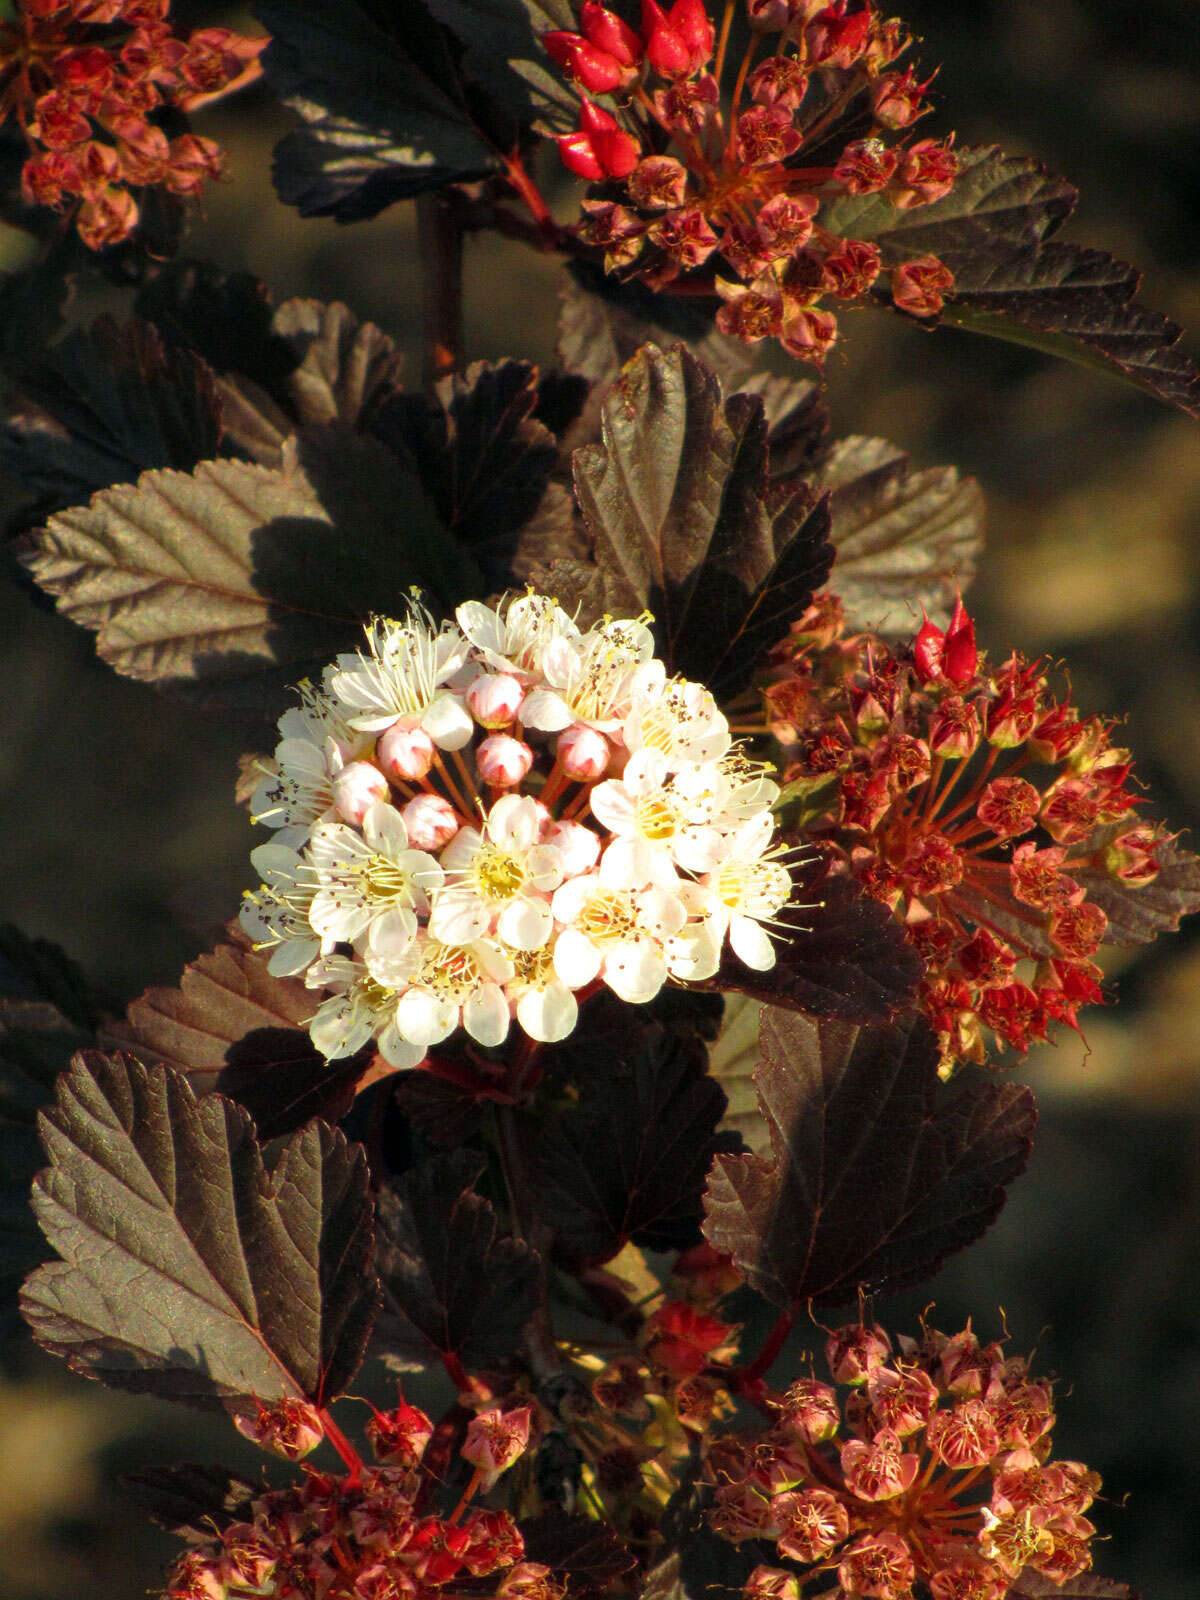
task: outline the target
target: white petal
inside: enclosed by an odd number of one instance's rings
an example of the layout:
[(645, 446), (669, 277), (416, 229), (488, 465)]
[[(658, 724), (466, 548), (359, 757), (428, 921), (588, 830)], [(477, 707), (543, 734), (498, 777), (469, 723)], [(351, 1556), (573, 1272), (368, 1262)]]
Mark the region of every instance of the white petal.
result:
[(557, 1042), (572, 1033), (578, 1018), (578, 1005), (572, 992), (563, 983), (551, 982), (544, 989), (526, 991), (517, 1003), (517, 1017), (521, 1027), (528, 1036), (541, 1042)]
[(428, 929), (431, 936), (444, 943), (458, 946), (470, 944), (488, 931), (490, 918), (486, 908), (473, 891), (442, 888), (433, 902)]
[(455, 615), (459, 628), (473, 646), (482, 651), (504, 652), (504, 631), (497, 612), (477, 601), (468, 601), (457, 607)]
[(507, 1002), (502, 990), (495, 983), (487, 983), (472, 993), (465, 1003), (463, 1009), (463, 1023), (470, 1036), (484, 1046), (494, 1046), (503, 1042), (509, 1032), (510, 1016)]
[(638, 897), (639, 923), (656, 938), (666, 938), (681, 931), (686, 921), (686, 912), (678, 895), (663, 889), (657, 888), (648, 890)]
[(540, 821), (536, 803), (531, 797), (509, 794), (497, 800), (488, 814), (486, 828), (489, 838), (500, 847), (524, 852), (534, 844), (540, 830)]
[(436, 696), (421, 718), (421, 726), (439, 748), (451, 751), (463, 748), (470, 740), (474, 731), (474, 723), (464, 704), (452, 693), (446, 692)]
[(620, 998), (632, 1003), (645, 1003), (657, 994), (669, 975), (664, 953), (648, 940), (638, 940), (618, 945), (609, 952), (604, 963), (603, 979)]
[(540, 686), (531, 689), (522, 702), (519, 714), (520, 721), (527, 727), (547, 732), (558, 732), (564, 730), (576, 720), (560, 695), (548, 688)]
[(729, 942), (734, 952), (740, 960), (753, 969), (763, 971), (770, 970), (776, 963), (775, 947), (765, 929), (755, 920), (735, 913), (729, 920)]
[(447, 871), (461, 872), (467, 869), (481, 845), (482, 837), (479, 831), (473, 828), (463, 827), (455, 835), (446, 846), (440, 857), (441, 866)]
[(636, 797), (622, 780), (606, 780), (596, 785), (591, 792), (588, 803), (594, 817), (609, 831), (618, 835), (631, 836), (636, 829), (637, 805)]
[(273, 950), (268, 961), (268, 971), (272, 976), (283, 977), (297, 976), (303, 974), (320, 953), (320, 942), (315, 940), (298, 939), (286, 939)]
[(367, 930), (371, 919), (369, 907), (360, 899), (344, 905), (336, 891), (319, 890), (313, 898), (309, 912), (309, 922), (316, 932), (337, 942), (352, 942)]
[(411, 944), (416, 934), (417, 922), (413, 911), (402, 907), (397, 907), (384, 913), (373, 921), (368, 932), (368, 950), (373, 958), (394, 961), (403, 955)]
[(385, 801), (378, 801), (367, 809), (363, 821), (363, 835), (372, 849), (378, 853), (394, 857), (408, 848), (407, 830), (398, 810)]
[(440, 1042), (453, 1032), (459, 1021), (459, 1006), (453, 1001), (424, 988), (411, 988), (401, 996), (396, 1013), (396, 1025), (402, 1037), (411, 1043), (426, 1048)]
[(426, 1055), (425, 1047), (410, 1042), (402, 1037), (394, 1024), (389, 1024), (380, 1034), (377, 1041), (378, 1049), (388, 1064), (400, 1070), (407, 1070), (417, 1067)]
[(497, 932), (500, 938), (513, 949), (529, 951), (541, 948), (549, 938), (553, 928), (553, 918), (549, 903), (522, 897), (510, 902), (501, 912), (497, 922)]
[(599, 880), (607, 888), (630, 890), (642, 888), (652, 880), (654, 868), (654, 852), (651, 846), (639, 838), (616, 838), (607, 847), (600, 861)]
[(566, 928), (559, 936), (554, 946), (553, 959), (555, 970), (562, 982), (573, 990), (583, 987), (594, 979), (600, 970), (602, 958), (601, 952), (578, 929)]
[(351, 1055), (367, 1043), (371, 1036), (372, 1030), (370, 1019), (360, 1013), (357, 1022), (352, 1021), (355, 1009), (347, 997), (338, 995), (327, 1000), (318, 1010), (309, 1023), (309, 1033), (315, 1047), (328, 1059), (336, 1059)]
[(568, 879), (555, 893), (551, 903), (553, 915), (559, 923), (568, 924), (575, 920), (596, 888), (599, 880), (593, 875), (589, 874)]

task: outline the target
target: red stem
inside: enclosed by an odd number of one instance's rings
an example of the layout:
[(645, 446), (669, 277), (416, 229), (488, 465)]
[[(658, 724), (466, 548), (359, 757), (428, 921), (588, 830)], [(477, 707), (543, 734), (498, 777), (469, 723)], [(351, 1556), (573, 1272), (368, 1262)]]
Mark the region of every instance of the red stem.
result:
[(514, 149), (511, 155), (503, 158), (507, 180), (526, 205), (541, 231), (544, 249), (552, 249), (557, 245), (560, 235), (560, 231), (552, 216), (545, 200), (537, 186), (526, 170), (519, 150)]
[(780, 1313), (757, 1356), (741, 1370), (743, 1380), (757, 1380), (763, 1378), (778, 1355), (790, 1332), (798, 1313), (798, 1307), (792, 1306)]
[(353, 1446), (336, 1423), (327, 1409), (321, 1409), (319, 1413), (326, 1437), (349, 1470), (349, 1482), (353, 1485), (360, 1482), (364, 1463)]
[(457, 1354), (453, 1352), (443, 1352), (441, 1357), (445, 1371), (460, 1393), (472, 1391), (474, 1386), (470, 1377)]

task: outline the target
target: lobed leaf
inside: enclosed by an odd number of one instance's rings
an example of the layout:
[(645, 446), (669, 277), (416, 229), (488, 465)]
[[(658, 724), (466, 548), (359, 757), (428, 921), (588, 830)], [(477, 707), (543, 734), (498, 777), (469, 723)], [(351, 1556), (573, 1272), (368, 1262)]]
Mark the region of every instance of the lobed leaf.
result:
[(556, 1507), (519, 1524), (525, 1544), (525, 1559), (549, 1567), (555, 1579), (573, 1596), (593, 1596), (605, 1591), (614, 1580), (636, 1566), (636, 1559), (610, 1527), (587, 1516), (568, 1514)]
[(372, 1226), (367, 1167), (362, 1151), (325, 1124), (313, 1121), (267, 1161), (248, 1114), (218, 1094), (197, 1098), (182, 1073), (145, 1066), (128, 1056), (79, 1055), (58, 1082), (56, 1106), (42, 1117), (41, 1132), (50, 1163), (34, 1183), (34, 1205), (41, 1227), (63, 1259), (38, 1268), (24, 1285), (21, 1310), (39, 1342), (81, 1373), (120, 1388), (152, 1392), (205, 1407), (254, 1397), (264, 1402), (302, 1395), (324, 1406), (348, 1385), (361, 1361), (375, 1311), (376, 1285), (370, 1273)]
[(303, 433), (278, 471), (233, 461), (203, 462), (192, 475), (160, 470), (98, 494), (90, 505), (61, 513), (20, 547), (21, 559), (68, 617), (98, 633), (98, 653), (119, 671), (200, 697), (278, 713), (283, 688), (359, 642), (361, 621), (397, 602), (414, 583), (451, 605), (480, 582), (472, 562), (450, 542), (411, 473), (380, 442), (332, 425)]
[(456, 1355), (469, 1370), (503, 1361), (517, 1351), (523, 1329), (539, 1303), (540, 1269), (539, 1255), (522, 1241), (497, 1237), (498, 1221), (492, 1206), (474, 1190), (484, 1166), (484, 1158), (468, 1150), (434, 1158), (381, 1190), (378, 1199), (378, 1266), (384, 1296), (379, 1330), (388, 1359), (420, 1366), (445, 1355)]
[(334, 9), (316, 0), (258, 0), (255, 13), (273, 38), (261, 59), (268, 84), (303, 120), (305, 127), (286, 136), (275, 149), (273, 175), (278, 195), (305, 216), (332, 215), (342, 222), (371, 218), (397, 200), (498, 169), (499, 161), (466, 105), (444, 40), (416, 0), (391, 0), (385, 8), (362, 0), (345, 0)]
[(1091, 1573), (1080, 1574), (1060, 1585), (1027, 1567), (1010, 1589), (1008, 1600), (1141, 1600), (1140, 1592), (1132, 1586), (1103, 1578)]
[(815, 853), (792, 864), (793, 900), (787, 915), (788, 928), (776, 940), (776, 965), (767, 972), (755, 971), (728, 954), (711, 986), (724, 991), (732, 990), (775, 1006), (822, 1017), (863, 1024), (886, 1021), (910, 1003), (923, 973), (923, 964), (889, 909), (845, 875), (834, 873), (830, 859)]
[(607, 1261), (630, 1241), (649, 1249), (674, 1250), (698, 1242), (702, 1191), (715, 1152), (738, 1147), (737, 1137), (717, 1132), (726, 1104), (723, 1090), (706, 1074), (707, 1052), (695, 1033), (627, 1019), (623, 1033), (609, 1038), (602, 1072), (589, 1078), (580, 1102), (522, 1130), (534, 1209), (554, 1237), (556, 1255), (573, 1267)]
[(462, 64), (465, 75), (488, 91), (519, 120), (547, 134), (566, 132), (576, 125), (581, 94), (553, 68), (539, 38), (550, 30), (575, 30), (578, 20), (568, 0), (423, 0), (428, 10), (459, 39), (465, 48)]
[(937, 1045), (925, 1022), (912, 1017), (887, 1027), (855, 1028), (840, 1022), (814, 1021), (768, 1007), (760, 1021), (761, 1060), (754, 1076), (762, 1114), (770, 1133), (771, 1155), (718, 1156), (705, 1196), (705, 1236), (714, 1247), (729, 1253), (755, 1289), (781, 1306), (848, 1304), (860, 1293), (891, 1292), (933, 1275), (947, 1255), (977, 1239), (1000, 1212), (1007, 1184), (1023, 1169), (1030, 1151), (1035, 1112), (1032, 1093), (1020, 1085), (973, 1082), (951, 1091), (937, 1080)]
[(269, 972), (266, 958), (257, 954), (234, 924), (229, 942), (205, 954), (186, 967), (177, 988), (153, 987), (129, 1005), (125, 1020), (105, 1027), (100, 1043), (135, 1054), (144, 1064), (170, 1067), (185, 1074), (197, 1095), (217, 1091), (241, 1103), (254, 1119), (260, 1137), (269, 1140), (289, 1134), (317, 1115), (332, 1123), (345, 1115), (354, 1099), (357, 1083), (369, 1066), (369, 1053), (329, 1062), (313, 1047), (306, 1025), (316, 1006), (314, 995), (300, 979), (275, 977)]
[[(1166, 842), (1155, 849), (1161, 870), (1151, 882), (1140, 887), (1131, 887), (1105, 872), (1091, 868), (1074, 869), (1072, 875), (1086, 889), (1088, 900), (1102, 908), (1109, 920), (1104, 942), (1125, 947), (1150, 943), (1161, 934), (1176, 931), (1182, 917), (1200, 910), (1200, 859), (1193, 853), (1179, 848), (1174, 842)], [(1088, 842), (1087, 854), (1103, 846), (1104, 835)], [(1108, 830), (1110, 837), (1122, 830)]]
[(149, 1467), (121, 1477), (121, 1482), (149, 1518), (155, 1523), (180, 1537), (199, 1542), (211, 1539), (215, 1530), (222, 1531), (233, 1522), (249, 1520), (250, 1502), (262, 1491), (259, 1487), (222, 1467), (206, 1464), (184, 1463)]

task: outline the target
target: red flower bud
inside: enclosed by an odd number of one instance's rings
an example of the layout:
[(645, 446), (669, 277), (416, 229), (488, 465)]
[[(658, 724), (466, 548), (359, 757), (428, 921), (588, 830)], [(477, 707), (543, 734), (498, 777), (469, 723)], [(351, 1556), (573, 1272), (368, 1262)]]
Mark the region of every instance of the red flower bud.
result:
[(642, 0), (642, 30), (646, 43), (646, 56), (652, 67), (662, 76), (670, 78), (690, 77), (707, 61), (713, 49), (714, 32), (701, 0), (677, 0), (669, 14), (664, 13), (655, 0)]
[(922, 626), (915, 639), (913, 649), (915, 673), (920, 683), (926, 684), (942, 677), (946, 634), (925, 616)]
[(562, 160), (569, 170), (592, 181), (627, 177), (638, 164), (641, 152), (636, 141), (620, 130), (614, 117), (592, 102), (583, 102), (580, 115), (580, 129), (575, 133), (559, 136), (556, 140)]
[(702, 0), (676, 0), (669, 14), (669, 21), (675, 32), (681, 37), (691, 53), (692, 62), (691, 71), (695, 71), (707, 61), (712, 53), (715, 40), (714, 29)]
[(605, 51), (627, 67), (637, 66), (642, 54), (642, 42), (637, 33), (617, 15), (594, 0), (584, 0), (581, 12), (581, 20), (584, 33), (592, 44)]
[(960, 594), (945, 637), (943, 667), (944, 675), (959, 688), (963, 687), (975, 676), (978, 660), (973, 621), (965, 611)]
[(578, 35), (557, 29), (542, 36), (542, 42), (551, 58), (589, 92), (600, 94), (607, 93), (621, 85), (627, 77), (627, 68), (612, 55)]

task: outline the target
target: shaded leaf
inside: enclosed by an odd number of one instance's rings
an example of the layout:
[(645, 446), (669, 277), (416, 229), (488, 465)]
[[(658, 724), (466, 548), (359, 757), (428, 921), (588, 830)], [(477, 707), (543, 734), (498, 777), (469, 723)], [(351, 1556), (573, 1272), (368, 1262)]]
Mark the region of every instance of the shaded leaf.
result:
[(458, 1147), (480, 1128), (486, 1106), (476, 1094), (428, 1071), (406, 1071), (396, 1074), (392, 1091), (396, 1106), (415, 1128), (434, 1144), (446, 1147)]
[(314, 993), (300, 979), (271, 976), (266, 959), (255, 952), (234, 924), (231, 940), (187, 965), (177, 987), (153, 987), (129, 1005), (125, 1021), (108, 1025), (101, 1033), (101, 1043), (131, 1052), (143, 1062), (183, 1071), (197, 1095), (217, 1091), (242, 1104), (253, 1117), (260, 1137), (266, 1141), (290, 1133), (317, 1115), (333, 1123), (345, 1115), (354, 1098), (357, 1082), (370, 1064), (370, 1053), (328, 1062), (312, 1045), (306, 1025), (315, 1007)]
[(422, 1365), (445, 1354), (456, 1355), (469, 1370), (505, 1360), (517, 1350), (523, 1329), (538, 1305), (540, 1266), (537, 1253), (521, 1241), (497, 1237), (498, 1221), (492, 1206), (474, 1188), (486, 1162), (474, 1152), (460, 1151), (430, 1160), (379, 1192), (377, 1265), (384, 1295), (379, 1327), (386, 1355)]
[(533, 562), (569, 552), (573, 543), (583, 548), (574, 530), (573, 506), (565, 484), (551, 480), (559, 459), (557, 440), (534, 414), (541, 399), (538, 369), (529, 363), (510, 361), (498, 364), (475, 362), (464, 375), (451, 375), (437, 384), (433, 400), (418, 394), (395, 396), (376, 418), (371, 429), (413, 469), (452, 536), (469, 549), (484, 571), (486, 588), (499, 588), (526, 575)]
[(830, 860), (815, 854), (792, 864), (793, 901), (787, 913), (788, 931), (776, 940), (776, 964), (769, 972), (754, 972), (729, 953), (711, 986), (739, 992), (769, 1004), (814, 1015), (858, 1023), (885, 1022), (912, 1000), (923, 972), (922, 963), (890, 910), (847, 877), (833, 872)]
[(260, 1487), (222, 1467), (205, 1464), (185, 1463), (150, 1467), (122, 1476), (120, 1481), (144, 1513), (155, 1523), (180, 1537), (197, 1541), (211, 1539), (215, 1530), (221, 1531), (234, 1521), (249, 1520), (249, 1502), (262, 1491)]
[(937, 1080), (937, 1043), (925, 1022), (912, 1018), (896, 1025), (858, 1029), (839, 1022), (817, 1022), (768, 1007), (760, 1021), (761, 1060), (755, 1076), (763, 1116), (770, 1131), (771, 1156), (718, 1156), (705, 1197), (705, 1235), (713, 1246), (730, 1254), (754, 1288), (778, 1305), (845, 1304), (862, 1292), (891, 1292), (932, 1275), (947, 1255), (978, 1238), (1003, 1205), (1006, 1185), (1025, 1167), (1036, 1113), (1031, 1092), (1022, 1086), (974, 1080), (950, 1090)]
[(372, 217), (396, 201), (462, 178), (481, 176), (499, 167), (498, 158), (480, 133), (455, 83), (455, 74), (444, 42), (416, 0), (393, 0), (385, 7), (348, 0), (332, 9), (320, 0), (259, 0), (255, 11), (273, 39), (261, 58), (268, 85), (304, 119), (305, 127), (286, 136), (275, 149), (273, 176), (279, 196), (305, 216), (331, 215), (348, 222)]
[(584, 601), (584, 614), (610, 610), (626, 616), (648, 608), (655, 617), (659, 653), (669, 665), (724, 691), (741, 687), (765, 646), (781, 636), (826, 576), (833, 555), (825, 540), (829, 514), (801, 489), (786, 489), (769, 498), (765, 418), (758, 397), (734, 396), (723, 407), (717, 378), (679, 345), (666, 353), (648, 345), (624, 368), (601, 402), (602, 442), (575, 452), (575, 490), (593, 544), (597, 569)]
[(707, 1053), (698, 1037), (627, 1019), (623, 1035), (611, 1039), (603, 1072), (590, 1079), (580, 1101), (523, 1130), (534, 1210), (554, 1235), (556, 1256), (573, 1266), (606, 1262), (630, 1241), (649, 1249), (682, 1249), (698, 1240), (702, 1190), (715, 1151), (736, 1147), (734, 1139), (716, 1132), (725, 1108), (725, 1094), (706, 1073)]
[(635, 1558), (609, 1526), (588, 1517), (568, 1514), (555, 1507), (519, 1524), (525, 1542), (525, 1559), (549, 1567), (557, 1581), (565, 1585), (569, 1594), (582, 1596), (600, 1593), (614, 1579), (636, 1566)]
[(462, 63), (465, 74), (505, 105), (519, 120), (549, 134), (567, 131), (576, 125), (580, 93), (553, 68), (539, 38), (549, 30), (575, 30), (578, 20), (568, 0), (423, 0), (428, 10), (454, 33), (466, 48)]
[(57, 1104), (40, 1122), (50, 1165), (35, 1181), (34, 1207), (43, 1230), (63, 1260), (40, 1267), (25, 1283), (21, 1308), (38, 1341), (78, 1371), (119, 1388), (151, 1392), (203, 1406), (254, 1396), (265, 1402), (303, 1395), (324, 1406), (347, 1386), (360, 1364), (375, 1309), (376, 1287), (370, 1273), (372, 1231), (367, 1166), (361, 1150), (323, 1123), (312, 1122), (267, 1162), (248, 1114), (218, 1094), (196, 1098), (182, 1073), (94, 1053), (76, 1058), (57, 1086)]
[[(1168, 841), (1154, 851), (1161, 865), (1159, 873), (1150, 883), (1136, 889), (1095, 868), (1072, 869), (1072, 876), (1086, 889), (1088, 900), (1100, 907), (1109, 919), (1104, 943), (1125, 946), (1147, 944), (1163, 933), (1177, 930), (1182, 917), (1200, 910), (1200, 858)], [(1091, 840), (1079, 853), (1093, 854), (1107, 842), (1105, 834)], [(1106, 836), (1116, 836), (1122, 829), (1109, 829)]]
[(773, 1546), (762, 1540), (748, 1540), (737, 1546), (715, 1534), (709, 1524), (707, 1514), (713, 1502), (712, 1487), (686, 1482), (666, 1508), (663, 1527), (666, 1537), (676, 1553), (677, 1587), (674, 1600), (740, 1600), (752, 1571), (759, 1563), (774, 1565), (779, 1558)]
[(274, 310), (270, 293), (264, 283), (248, 271), (228, 272), (213, 263), (193, 258), (181, 258), (165, 263), (140, 289), (134, 305), (139, 316), (154, 324), (161, 336), (171, 345), (193, 352), (218, 373), (240, 373), (272, 393), (296, 366), (303, 352), (297, 352), (274, 327)]
[(958, 151), (960, 172), (949, 194), (928, 206), (898, 212), (877, 196), (840, 198), (821, 215), (823, 224), (839, 234), (877, 241), (888, 266), (929, 253), (940, 257), (955, 275), (955, 290), (942, 315), (947, 323), (1025, 344), (1122, 377), (1193, 416), (1200, 414), (1200, 370), (1175, 348), (1182, 330), (1172, 321), (1133, 303), (1141, 278), (1136, 269), (1102, 252), (1051, 239), (1076, 203), (1075, 188), (1028, 157), (1007, 157), (995, 147)]
[(1127, 1584), (1106, 1579), (1090, 1573), (1084, 1573), (1060, 1585), (1027, 1567), (1009, 1590), (1009, 1600), (1077, 1600), (1141, 1600), (1140, 1591)]
[(309, 430), (287, 452), (280, 471), (228, 460), (202, 463), (192, 475), (160, 470), (97, 495), (90, 505), (63, 512), (19, 551), (37, 582), (55, 596), (64, 615), (99, 633), (98, 653), (119, 671), (203, 698), (215, 698), (277, 715), (284, 687), (359, 643), (361, 621), (397, 602), (414, 583), (449, 606), (479, 582), (473, 563), (450, 542), (412, 475), (382, 443), (336, 426)]
[(30, 500), (8, 524), (12, 532), (41, 521), (55, 511), (85, 502), (99, 489), (136, 479), (143, 470), (159, 467), (190, 469), (217, 452), (222, 435), (220, 401), (212, 372), (191, 353), (165, 347), (152, 326), (135, 318), (123, 324), (105, 315), (86, 330), (76, 330), (49, 351), (39, 366), (26, 374), (21, 383), (20, 400), (0, 430), (0, 465)]
[(965, 590), (974, 576), (983, 541), (983, 496), (974, 478), (961, 478), (954, 467), (913, 471), (905, 453), (882, 440), (852, 436), (836, 443), (812, 480), (817, 487), (830, 490), (831, 537), (836, 553), (830, 585), (842, 599), (850, 629), (868, 628), (884, 634), (912, 634), (920, 623), (920, 607), (941, 627), (947, 624), (957, 590)]

